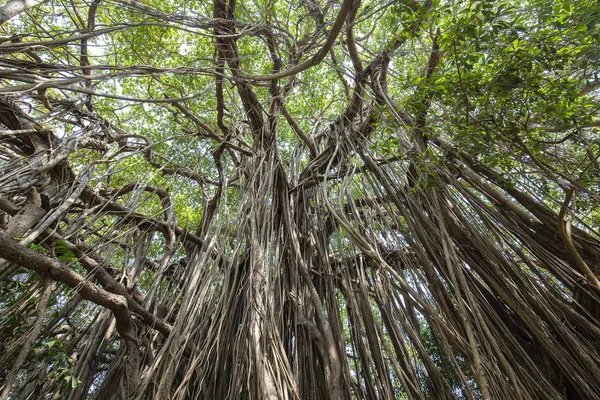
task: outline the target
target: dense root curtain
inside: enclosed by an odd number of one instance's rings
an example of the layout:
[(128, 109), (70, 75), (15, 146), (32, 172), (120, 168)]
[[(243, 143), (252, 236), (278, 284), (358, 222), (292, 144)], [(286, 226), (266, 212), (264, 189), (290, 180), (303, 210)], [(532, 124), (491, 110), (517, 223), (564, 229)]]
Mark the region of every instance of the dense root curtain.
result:
[[(467, 8), (441, 2), (395, 2), (384, 5), (359, 0), (265, 4), (220, 0), (191, 9), (178, 5), (119, 0), (115, 3), (18, 2), (33, 9), (12, 19), (16, 33), (0, 45), (0, 294), (0, 399), (9, 399), (544, 399), (598, 399), (600, 391), (600, 247), (596, 108), (585, 101), (596, 96), (598, 65), (560, 55), (534, 18), (546, 19), (554, 35), (581, 44), (583, 55), (596, 28), (580, 22), (600, 12), (582, 1), (570, 8), (576, 31), (540, 1), (521, 11), (508, 4)], [(489, 31), (506, 40), (513, 31), (501, 22), (514, 17), (522, 34), (504, 47), (483, 34)], [(509, 67), (494, 73), (484, 61), (511, 62), (521, 56), (533, 75)], [(60, 18), (33, 22), (52, 8)], [(551, 78), (565, 81), (545, 89), (541, 82)], [(547, 101), (558, 93), (566, 99), (557, 105)], [(538, 51), (524, 51), (519, 42), (526, 41)], [(551, 114), (577, 103), (559, 118)]]

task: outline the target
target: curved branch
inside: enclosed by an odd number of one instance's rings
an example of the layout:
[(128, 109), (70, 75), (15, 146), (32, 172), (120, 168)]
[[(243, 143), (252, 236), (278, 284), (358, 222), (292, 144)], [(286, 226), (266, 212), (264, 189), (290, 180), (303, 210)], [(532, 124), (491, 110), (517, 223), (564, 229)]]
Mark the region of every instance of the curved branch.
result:
[(260, 81), (271, 81), (295, 75), (321, 63), (333, 46), (342, 28), (355, 3), (360, 0), (345, 0), (342, 5), (337, 17), (324, 45), (314, 56), (298, 65), (287, 70), (268, 75), (254, 75), (248, 74), (242, 71), (237, 71), (238, 76), (247, 80)]
[(12, 0), (0, 8), (0, 25), (5, 23), (10, 19), (36, 6), (44, 3), (49, 0)]
[(578, 267), (584, 274), (595, 288), (600, 289), (600, 282), (593, 272), (585, 262), (575, 247), (570, 236), (570, 230), (565, 225), (564, 219), (574, 194), (574, 189), (570, 188), (567, 192), (565, 198), (558, 215), (558, 233), (567, 248), (569, 253)]
[(28, 248), (20, 244), (5, 234), (0, 232), (0, 256), (5, 259), (26, 269), (31, 270), (41, 275), (66, 284), (77, 291), (85, 299), (107, 308), (114, 312), (116, 319), (130, 318), (127, 303), (124, 297), (107, 291), (98, 287), (71, 269), (63, 265), (57, 260), (46, 256)]

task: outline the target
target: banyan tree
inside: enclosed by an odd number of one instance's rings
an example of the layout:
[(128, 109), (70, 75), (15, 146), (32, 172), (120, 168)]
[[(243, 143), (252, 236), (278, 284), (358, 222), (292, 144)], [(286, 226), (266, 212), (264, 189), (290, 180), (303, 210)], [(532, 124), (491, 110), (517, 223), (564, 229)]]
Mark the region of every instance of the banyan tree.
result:
[(11, 0), (0, 7), (0, 399), (332, 399), (600, 399), (600, 5), (594, 0), (394, 0), (381, 2), (372, 0)]

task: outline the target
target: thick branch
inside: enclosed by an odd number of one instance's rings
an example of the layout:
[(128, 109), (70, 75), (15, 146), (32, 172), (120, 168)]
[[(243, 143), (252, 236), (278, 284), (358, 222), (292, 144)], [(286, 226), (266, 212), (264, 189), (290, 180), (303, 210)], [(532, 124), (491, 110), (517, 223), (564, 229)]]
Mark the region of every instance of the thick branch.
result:
[(49, 0), (13, 0), (0, 8), (0, 24), (4, 24), (6, 22), (10, 19), (26, 11), (31, 8), (44, 3)]
[(348, 16), (353, 8), (354, 3), (359, 0), (345, 0), (342, 5), (337, 17), (324, 45), (314, 56), (298, 65), (287, 70), (268, 75), (253, 75), (245, 73), (241, 71), (238, 73), (241, 78), (257, 81), (271, 81), (295, 75), (321, 63), (335, 43), (336, 40)]

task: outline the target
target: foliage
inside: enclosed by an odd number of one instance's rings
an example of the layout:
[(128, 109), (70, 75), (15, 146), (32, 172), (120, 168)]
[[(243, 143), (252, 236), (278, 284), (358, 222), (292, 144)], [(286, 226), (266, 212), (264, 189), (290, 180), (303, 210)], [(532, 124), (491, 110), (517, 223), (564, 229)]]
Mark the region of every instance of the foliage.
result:
[(593, 0), (461, 1), (279, 0), (99, 1), (43, 1), (0, 26), (0, 252), (0, 399), (224, 398), (591, 399), (600, 394), (600, 199), (599, 128), (600, 5)]

